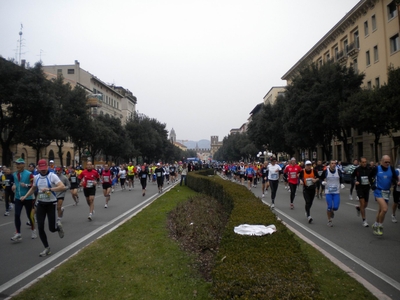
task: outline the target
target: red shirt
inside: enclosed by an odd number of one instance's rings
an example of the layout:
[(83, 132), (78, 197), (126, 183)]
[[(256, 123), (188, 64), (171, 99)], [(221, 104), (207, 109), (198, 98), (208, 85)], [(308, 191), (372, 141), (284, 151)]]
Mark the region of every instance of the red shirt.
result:
[(91, 188), (95, 187), (96, 182), (99, 177), (99, 175), (97, 171), (93, 169), (90, 170), (84, 169), (78, 177), (81, 181), (82, 186), (85, 188)]
[(288, 182), (292, 184), (298, 184), (298, 177), (297, 175), (301, 172), (302, 168), (298, 165), (297, 164), (295, 165), (289, 165), (285, 168), (284, 173), (288, 173)]
[(111, 183), (113, 173), (112, 173), (110, 169), (109, 170), (105, 171), (107, 170), (102, 170), (102, 173), (101, 174), (103, 183)]

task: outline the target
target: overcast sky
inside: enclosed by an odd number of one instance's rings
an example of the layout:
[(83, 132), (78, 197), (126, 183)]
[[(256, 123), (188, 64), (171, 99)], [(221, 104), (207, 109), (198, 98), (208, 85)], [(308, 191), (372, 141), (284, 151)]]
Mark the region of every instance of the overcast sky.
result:
[(238, 128), (248, 119), (250, 111), (260, 102), (271, 87), (287, 85), (280, 78), (349, 11), (357, 4), (359, 0), (263, 0), (164, 0), (67, 0), (63, 1), (45, 0), (12, 0), (0, 2), (0, 55), (5, 58), (15, 58), (21, 22), (23, 26), (23, 37), (22, 58), (32, 65), (41, 59), (44, 65), (71, 64), (78, 59), (81, 67), (107, 83), (123, 86), (131, 91), (138, 98), (137, 111), (166, 124), (168, 132), (174, 127), (178, 140), (191, 140), (210, 139), (210, 135), (218, 135), (220, 140), (233, 128)]

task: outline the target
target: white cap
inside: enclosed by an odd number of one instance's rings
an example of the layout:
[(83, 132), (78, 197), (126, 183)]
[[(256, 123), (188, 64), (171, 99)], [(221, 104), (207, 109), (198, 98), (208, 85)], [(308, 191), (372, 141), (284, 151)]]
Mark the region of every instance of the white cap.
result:
[(291, 161), (295, 160), (294, 161), (296, 160), (293, 156), (291, 159)]
[(157, 166), (160, 166), (160, 163), (157, 163)]
[(312, 162), (308, 160), (305, 162), (305, 165), (312, 165)]
[(54, 163), (54, 160), (50, 160), (50, 163)]

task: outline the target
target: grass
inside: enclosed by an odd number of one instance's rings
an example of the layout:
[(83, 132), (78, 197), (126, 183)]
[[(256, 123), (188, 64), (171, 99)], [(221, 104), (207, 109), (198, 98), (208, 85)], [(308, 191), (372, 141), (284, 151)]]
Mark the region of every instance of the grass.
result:
[[(168, 214), (183, 202), (197, 194), (188, 188), (179, 186), (172, 189), (119, 228), (88, 246), (75, 256), (13, 299), (150, 299), (211, 299), (211, 284), (201, 277), (200, 272), (192, 268), (196, 263), (196, 257), (183, 251), (178, 243), (171, 238), (167, 226)], [(360, 284), (331, 262), (319, 252), (306, 243), (300, 240), (302, 250), (309, 260), (315, 278), (318, 283), (320, 292), (315, 299), (376, 299)]]

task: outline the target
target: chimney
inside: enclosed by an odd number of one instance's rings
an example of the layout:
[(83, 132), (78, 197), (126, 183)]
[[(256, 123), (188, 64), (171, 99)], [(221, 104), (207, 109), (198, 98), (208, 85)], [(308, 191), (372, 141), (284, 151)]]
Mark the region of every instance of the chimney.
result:
[(24, 68), (25, 68), (26, 62), (25, 58), (24, 60), (23, 58), (21, 61), (21, 67)]

